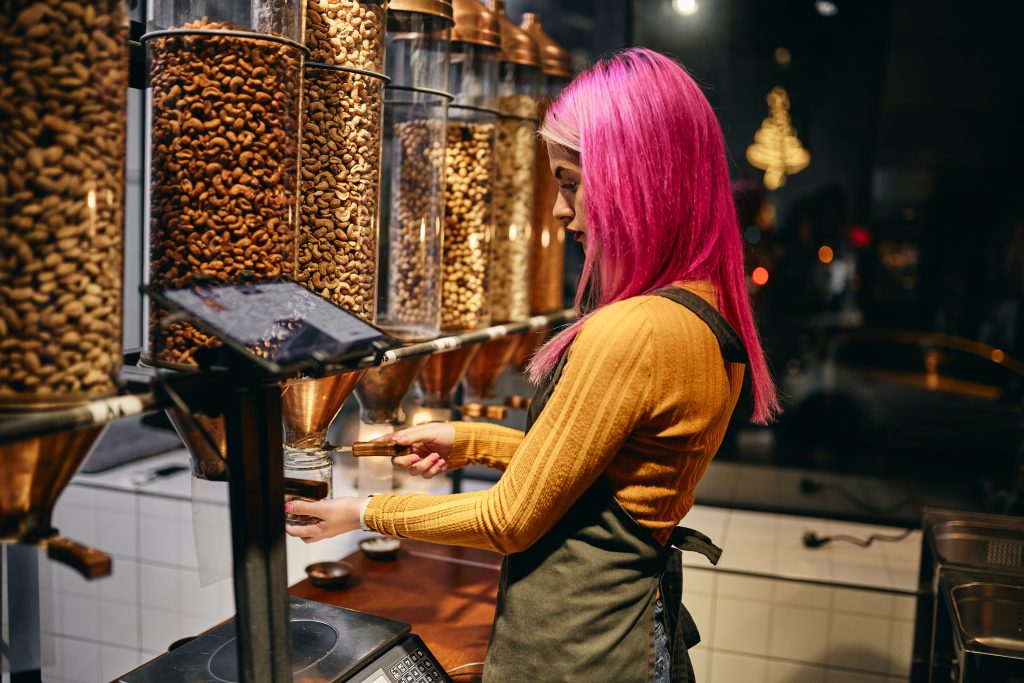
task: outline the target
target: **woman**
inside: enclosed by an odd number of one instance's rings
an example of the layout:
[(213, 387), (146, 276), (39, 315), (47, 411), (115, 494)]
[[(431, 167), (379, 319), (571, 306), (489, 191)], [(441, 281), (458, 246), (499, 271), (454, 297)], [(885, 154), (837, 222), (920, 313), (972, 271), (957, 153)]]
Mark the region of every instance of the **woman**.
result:
[[(485, 681), (692, 681), (686, 647), (696, 643), (696, 632), (680, 601), (678, 549), (696, 549), (718, 559), (707, 539), (676, 528), (693, 503), (695, 488), (719, 446), (740, 393), (746, 363), (750, 369), (754, 421), (766, 424), (779, 409), (746, 296), (739, 229), (730, 191), (723, 140), (717, 120), (698, 87), (677, 62), (647, 49), (629, 49), (603, 59), (573, 81), (550, 109), (541, 130), (561, 192), (553, 213), (585, 248), (586, 256), (576, 306), (588, 313), (546, 344), (530, 363), (529, 375), (539, 385), (526, 433), (484, 423), (428, 424), (397, 432), (395, 441), (412, 446), (414, 455), (395, 458), (395, 464), (427, 478), (470, 463), (481, 463), (505, 472), (491, 490), (442, 496), (385, 494), (369, 498), (291, 504), (293, 512), (321, 518), (318, 525), (288, 528), (288, 533), (313, 541), (362, 527), (382, 534), (493, 550), (505, 554), (493, 633), (484, 672)], [(661, 609), (659, 589), (669, 607)]]

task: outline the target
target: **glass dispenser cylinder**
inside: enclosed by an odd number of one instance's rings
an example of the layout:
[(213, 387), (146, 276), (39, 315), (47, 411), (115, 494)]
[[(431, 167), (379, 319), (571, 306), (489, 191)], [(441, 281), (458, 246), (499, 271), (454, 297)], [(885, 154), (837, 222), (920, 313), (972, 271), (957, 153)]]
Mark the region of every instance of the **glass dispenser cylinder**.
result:
[(529, 270), (534, 217), (534, 179), (536, 150), (537, 108), (541, 76), (539, 53), (535, 41), (505, 15), (502, 1), (495, 5), (501, 22), (502, 44), (498, 98), (500, 115), (497, 124), (496, 160), (494, 196), (495, 227), (491, 266), (492, 322), (507, 322), (526, 318), (530, 314), (529, 285)]
[(126, 105), (128, 83), (127, 12), (122, 0), (50, 2), (35, 0), (11, 0), (0, 15), (0, 193), (0, 406), (22, 410), (115, 395), (121, 361), (123, 227)]
[(391, 79), (385, 88), (384, 131), (381, 198), (382, 216), (378, 267), (377, 324), (402, 341), (416, 341), (436, 337), (440, 328), (440, 279), (444, 201), (444, 169), (446, 137), (450, 35), (452, 8), (449, 1), (391, 0), (387, 21), (386, 75)]
[(448, 135), (446, 157), (444, 250), (442, 261), (441, 323), (443, 331), (468, 330), (487, 326), (491, 321), (489, 275), (491, 242), (493, 231), (493, 191), (495, 135), (497, 116), (497, 81), (500, 52), (500, 30), (497, 15), (475, 0), (455, 0), (455, 26), (453, 30), (450, 82), (455, 98), (449, 108)]
[[(550, 171), (546, 143), (538, 140), (534, 176), (534, 228), (531, 243), (530, 309), (533, 314), (547, 314), (563, 309), (565, 232), (562, 225), (552, 217), (552, 210), (558, 195), (558, 186)], [(550, 104), (568, 83), (572, 75), (570, 54), (543, 31), (539, 14), (524, 13), (521, 28), (535, 40), (539, 48), (543, 75), (542, 96), (539, 102), (537, 116), (542, 121)]]
[[(230, 283), (245, 277), (268, 279), (294, 276), (297, 215), (298, 122), (303, 60), (303, 12), (300, 0), (237, 0), (212, 4), (195, 0), (155, 0), (149, 33), (143, 38), (147, 44), (151, 84), (149, 107), (150, 141), (149, 251), (150, 255), (149, 281), (159, 287), (181, 287), (199, 282)], [(192, 352), (215, 341), (187, 323), (175, 323), (160, 329), (158, 322), (165, 312), (151, 305), (146, 359), (162, 365), (193, 366)]]
[(321, 0), (306, 3), (306, 46), (311, 51), (304, 70), (302, 141), (300, 151), (300, 220), (298, 233), (296, 279), (314, 292), (372, 323), (375, 316), (377, 261), (379, 180), (381, 157), (381, 129), (386, 2), (364, 0)]

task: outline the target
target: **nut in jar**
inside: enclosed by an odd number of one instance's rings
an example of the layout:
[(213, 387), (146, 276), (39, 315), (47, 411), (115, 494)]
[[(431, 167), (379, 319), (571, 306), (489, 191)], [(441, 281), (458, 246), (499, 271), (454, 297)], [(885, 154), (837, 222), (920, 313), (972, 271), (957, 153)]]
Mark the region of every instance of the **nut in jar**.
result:
[[(212, 282), (231, 282), (248, 273), (261, 280), (292, 276), (294, 272), (297, 203), (298, 113), (301, 54), (297, 48), (267, 40), (215, 34), (188, 34), (157, 37), (150, 43), (152, 92), (150, 282), (165, 287), (188, 286), (197, 276)], [(157, 320), (164, 313), (155, 307), (151, 312), (149, 349), (158, 363), (192, 364), (192, 350), (215, 341), (187, 323), (173, 323), (155, 339)], [(230, 24), (196, 22), (184, 28), (231, 30)]]
[(23, 408), (82, 400), (114, 394), (121, 362), (121, 321), (126, 100), (128, 82), (127, 17), (119, 0), (56, 3), (31, 0), (8, 0), (0, 13), (0, 144), (0, 403)]
[(386, 24), (386, 0), (306, 0), (306, 46), (310, 49), (310, 61), (378, 72), (383, 69), (384, 43)]
[(308, 288), (366, 320), (374, 320), (376, 289), (377, 225), (380, 153), (381, 80), (369, 76), (331, 69), (310, 67), (305, 70), (303, 136), (301, 147), (301, 200), (296, 279)]
[(446, 154), (445, 227), (442, 266), (441, 325), (444, 330), (474, 329), (490, 324), (490, 295), (488, 279), (493, 214), (492, 178), (495, 124), (486, 122), (451, 121), (448, 125), (448, 137)]

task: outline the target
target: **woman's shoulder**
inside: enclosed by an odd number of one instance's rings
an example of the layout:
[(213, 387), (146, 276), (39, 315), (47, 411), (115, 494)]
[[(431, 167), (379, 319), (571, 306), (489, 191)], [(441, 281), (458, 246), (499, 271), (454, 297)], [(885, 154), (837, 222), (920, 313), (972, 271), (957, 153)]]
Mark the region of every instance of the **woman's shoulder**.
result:
[[(682, 327), (695, 329), (706, 328), (706, 324), (688, 308), (673, 300), (657, 294), (647, 294), (614, 302), (603, 307), (592, 315), (583, 328), (607, 334), (627, 335), (640, 329), (648, 330), (653, 334), (671, 332)], [(709, 282), (682, 283), (682, 288), (699, 296), (717, 309), (717, 299), (714, 288)]]

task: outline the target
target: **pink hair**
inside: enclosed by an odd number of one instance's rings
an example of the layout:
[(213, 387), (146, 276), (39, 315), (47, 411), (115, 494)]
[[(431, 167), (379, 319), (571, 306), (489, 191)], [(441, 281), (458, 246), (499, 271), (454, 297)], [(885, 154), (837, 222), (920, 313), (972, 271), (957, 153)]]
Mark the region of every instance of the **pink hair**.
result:
[(588, 313), (546, 343), (531, 361), (527, 372), (534, 383), (551, 371), (590, 315), (604, 305), (645, 294), (674, 282), (710, 281), (716, 288), (720, 313), (738, 330), (748, 353), (754, 406), (752, 421), (763, 424), (769, 422), (781, 409), (755, 325), (746, 288), (740, 230), (731, 194), (723, 136), (717, 118), (702, 92), (679, 62), (645, 48), (630, 48), (603, 59), (575, 78), (550, 108), (540, 132), (545, 139), (578, 154), (582, 169), (588, 245), (574, 307)]

